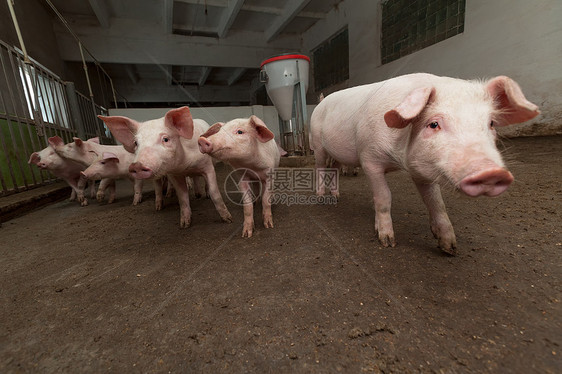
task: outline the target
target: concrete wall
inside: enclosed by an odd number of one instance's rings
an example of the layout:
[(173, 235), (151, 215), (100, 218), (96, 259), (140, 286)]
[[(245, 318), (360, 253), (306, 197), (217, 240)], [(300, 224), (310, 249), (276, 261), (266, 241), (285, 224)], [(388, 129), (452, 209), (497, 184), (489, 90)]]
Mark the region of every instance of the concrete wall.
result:
[(304, 53), (308, 53), (343, 27), (348, 27), (350, 44), (350, 79), (342, 86), (352, 86), (374, 82), (413, 72), (424, 72), (467, 79), (487, 78), (499, 75), (508, 75), (519, 83), (528, 99), (540, 106), (542, 114), (528, 123), (504, 128), (502, 134), (506, 136), (562, 134), (562, 0), (470, 0), (466, 1), (465, 28), (463, 33), (382, 66), (380, 60), (380, 0), (344, 0), (326, 19), (318, 22), (303, 35)]
[[(275, 138), (278, 140), (280, 136), (278, 114), (277, 110), (272, 106), (267, 106), (256, 105), (252, 106), (228, 107), (211, 107), (205, 108), (189, 107), (193, 117), (203, 119), (211, 125), (217, 122), (226, 122), (235, 118), (247, 118), (254, 114), (264, 121), (269, 129), (275, 134)], [(125, 116), (141, 122), (162, 117), (172, 108), (152, 108), (148, 109), (142, 108), (132, 108), (130, 109), (109, 109), (109, 115), (116, 116)], [(309, 119), (315, 106), (310, 104), (307, 109)]]

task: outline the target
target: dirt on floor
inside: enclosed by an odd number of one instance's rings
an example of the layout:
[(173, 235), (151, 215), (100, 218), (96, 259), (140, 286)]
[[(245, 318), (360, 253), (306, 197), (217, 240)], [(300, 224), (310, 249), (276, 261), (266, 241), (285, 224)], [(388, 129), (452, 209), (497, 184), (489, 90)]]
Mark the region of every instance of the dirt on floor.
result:
[[(507, 192), (496, 198), (469, 198), (447, 188), (443, 195), (457, 236), (458, 254), (455, 258), (439, 251), (429, 228), (427, 211), (408, 176), (402, 172), (387, 175), (393, 195), (393, 221), (398, 244), (395, 248), (381, 248), (374, 236), (372, 198), (364, 174), (340, 178), (341, 197), (337, 205), (274, 205), (274, 229), (263, 229), (259, 204), (256, 208), (256, 228), (253, 238), (242, 238), (242, 208), (225, 199), (235, 223), (223, 224), (209, 199), (192, 200), (193, 224), (189, 229), (179, 229), (179, 209), (175, 198), (168, 198), (163, 211), (155, 212), (153, 195), (138, 206), (132, 206), (132, 184), (121, 182), (117, 202), (110, 205), (93, 202), (85, 208), (66, 200), (4, 223), (0, 231), (1, 298), (0, 339), (0, 372), (90, 373), (111, 372), (210, 372), (291, 373), (295, 372), (454, 373), (475, 372), (516, 373), (561, 373), (562, 353), (562, 268), (562, 136), (504, 140), (506, 160), (516, 180)], [(219, 165), (219, 186), (223, 185), (228, 169)]]

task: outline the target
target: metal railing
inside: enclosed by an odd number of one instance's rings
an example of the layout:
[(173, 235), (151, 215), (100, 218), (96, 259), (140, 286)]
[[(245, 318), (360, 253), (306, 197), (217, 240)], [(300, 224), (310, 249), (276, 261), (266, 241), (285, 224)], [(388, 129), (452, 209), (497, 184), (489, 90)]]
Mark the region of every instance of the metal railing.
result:
[(22, 53), (0, 40), (0, 197), (52, 182), (55, 178), (47, 172), (41, 171), (33, 165), (28, 165), (28, 160), (32, 152), (41, 150), (48, 145), (47, 138), (58, 135), (67, 143), (74, 137), (89, 138), (98, 136), (103, 144), (114, 144), (111, 135), (101, 120), (97, 119), (98, 114), (107, 115), (107, 109), (94, 103), (93, 99), (75, 91), (73, 82), (64, 82), (56, 75), (33, 60), (25, 62)]

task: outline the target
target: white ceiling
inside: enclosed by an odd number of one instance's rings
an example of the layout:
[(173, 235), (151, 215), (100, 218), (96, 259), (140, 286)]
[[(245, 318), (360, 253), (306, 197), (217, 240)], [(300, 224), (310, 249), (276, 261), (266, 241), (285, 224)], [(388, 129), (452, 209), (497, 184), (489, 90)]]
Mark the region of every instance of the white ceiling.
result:
[[(253, 81), (255, 86), (261, 62), (267, 58), (281, 53), (300, 52), (302, 47), (301, 35), (343, 0), (85, 0), (51, 0), (75, 33), (113, 79), (116, 89), (131, 102), (183, 101), (218, 102), (249, 102), (249, 91)], [(81, 56), (76, 41), (53, 13), (53, 21), (62, 58), (72, 64), (79, 65)], [(191, 94), (183, 100), (181, 92), (187, 89)]]

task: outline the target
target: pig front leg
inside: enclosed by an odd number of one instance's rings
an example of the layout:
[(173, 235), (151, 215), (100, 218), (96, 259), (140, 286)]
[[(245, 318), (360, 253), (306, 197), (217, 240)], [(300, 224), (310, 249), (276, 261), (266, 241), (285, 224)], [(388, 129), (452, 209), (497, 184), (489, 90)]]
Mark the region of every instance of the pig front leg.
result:
[(266, 181), (262, 181), (262, 207), (264, 227), (267, 228), (273, 228), (273, 222), (271, 206), (271, 190), (267, 187), (274, 185)]
[(239, 182), (239, 188), (243, 195), (243, 201), (244, 219), (242, 237), (252, 237), (254, 227), (253, 208), (253, 202), (252, 197), (253, 195), (251, 187), (248, 181), (243, 180)]
[(109, 195), (108, 204), (110, 204), (114, 202), (116, 197), (116, 181), (113, 179), (111, 179), (109, 185), (108, 184)]
[[(157, 179), (153, 181), (154, 188), (155, 192), (155, 210), (158, 211), (162, 210), (163, 204), (163, 188), (164, 178), (160, 178), (162, 179)], [(170, 179), (168, 179), (166, 183), (168, 183)]]
[(99, 185), (98, 190), (96, 196), (97, 201), (100, 203), (104, 202), (105, 196), (105, 191), (110, 187), (112, 180), (108, 178), (103, 178), (105, 179), (102, 179)]
[(375, 212), (375, 231), (378, 236), (379, 242), (385, 247), (395, 247), (396, 244), (394, 234), (391, 213), (391, 193), (386, 180), (384, 169), (376, 167), (365, 167), (365, 172), (369, 180), (373, 193), (373, 197)]
[(133, 205), (138, 205), (142, 200), (142, 194), (143, 180), (139, 179), (136, 179), (133, 181), (134, 185), (134, 194)]
[(228, 223), (232, 223), (232, 217), (225, 204), (220, 193), (217, 183), (215, 170), (211, 162), (209, 162), (209, 167), (204, 171), (203, 176), (208, 187), (209, 192), (211, 199), (223, 221)]
[(88, 179), (84, 176), (82, 175), (81, 174), (76, 183), (76, 189), (77, 199), (81, 206), (87, 206), (88, 202), (84, 195), (84, 193), (85, 187), (88, 181)]
[(189, 192), (185, 176), (181, 175), (176, 175), (172, 176), (170, 175), (167, 177), (171, 180), (177, 195), (180, 206), (180, 228), (188, 228), (191, 224), (191, 220), (192, 214), (190, 206), (189, 197)]
[(429, 214), (431, 231), (436, 239), (438, 239), (438, 245), (441, 250), (452, 255), (456, 255), (456, 239), (453, 227), (447, 214), (445, 205), (443, 201), (439, 185), (437, 184), (429, 184), (414, 181), (419, 192), (428, 210)]
[(74, 187), (72, 187), (71, 190), (71, 195), (69, 199), (69, 201), (73, 201), (76, 200), (76, 191)]

